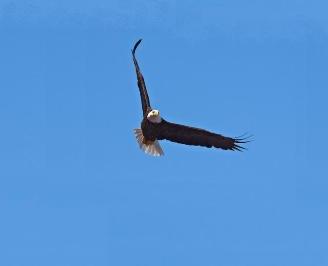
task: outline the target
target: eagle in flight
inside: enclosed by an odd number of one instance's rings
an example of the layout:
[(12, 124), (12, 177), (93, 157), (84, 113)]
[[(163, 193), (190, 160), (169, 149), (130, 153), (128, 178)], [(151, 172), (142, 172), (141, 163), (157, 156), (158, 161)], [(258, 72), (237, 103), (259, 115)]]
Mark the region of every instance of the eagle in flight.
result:
[(246, 138), (239, 137), (235, 138), (227, 137), (202, 129), (169, 122), (162, 118), (159, 111), (151, 107), (144, 79), (135, 56), (135, 52), (142, 39), (141, 39), (136, 42), (132, 51), (132, 55), (137, 77), (137, 82), (140, 94), (143, 113), (143, 119), (141, 123), (141, 129), (134, 129), (135, 136), (141, 149), (146, 153), (153, 156), (162, 156), (164, 153), (159, 143), (159, 140), (167, 140), (182, 144), (200, 146), (211, 148), (211, 147), (218, 148), (225, 150), (240, 151), (246, 149), (240, 145), (248, 142)]

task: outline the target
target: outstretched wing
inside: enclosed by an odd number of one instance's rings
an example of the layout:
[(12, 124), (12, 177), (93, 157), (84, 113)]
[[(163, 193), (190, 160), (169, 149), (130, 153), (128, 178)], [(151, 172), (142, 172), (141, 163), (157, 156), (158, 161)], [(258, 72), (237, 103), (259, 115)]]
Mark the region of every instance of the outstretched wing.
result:
[(151, 109), (150, 103), (146, 87), (143, 76), (138, 65), (138, 63), (135, 56), (135, 52), (142, 39), (141, 39), (137, 41), (132, 51), (133, 61), (134, 63), (137, 76), (138, 84), (141, 100), (143, 112), (143, 115), (146, 116)]
[(161, 140), (165, 139), (170, 141), (188, 145), (202, 146), (210, 148), (212, 147), (219, 148), (226, 150), (236, 150), (240, 151), (244, 149), (241, 144), (248, 142), (245, 138), (233, 138), (227, 137), (201, 129), (182, 125), (171, 123), (164, 120), (159, 124), (157, 139)]

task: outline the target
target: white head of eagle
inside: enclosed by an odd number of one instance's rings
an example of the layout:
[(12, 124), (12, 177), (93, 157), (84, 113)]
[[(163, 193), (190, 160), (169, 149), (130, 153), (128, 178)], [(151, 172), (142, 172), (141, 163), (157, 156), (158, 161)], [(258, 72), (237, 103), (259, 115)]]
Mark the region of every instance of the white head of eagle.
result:
[(162, 119), (160, 115), (159, 110), (154, 109), (147, 114), (147, 118), (150, 122), (155, 123), (161, 123)]

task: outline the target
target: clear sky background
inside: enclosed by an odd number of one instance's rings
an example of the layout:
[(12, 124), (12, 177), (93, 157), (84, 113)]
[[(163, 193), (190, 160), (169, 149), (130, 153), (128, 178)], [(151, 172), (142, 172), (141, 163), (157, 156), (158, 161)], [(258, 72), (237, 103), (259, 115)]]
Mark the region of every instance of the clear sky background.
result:
[[(250, 1), (227, 0), (181, 1), (122, 1), (118, 0), (74, 1), (0, 1), (0, 265), (48, 266), (61, 265), (190, 265), (260, 266), (267, 265), (328, 265), (328, 239), (327, 108), (328, 30), (327, 1), (284, 0)], [(144, 38), (137, 55), (153, 104), (167, 120), (201, 127), (230, 136), (237, 136), (247, 132), (254, 134), (254, 141), (247, 145), (248, 151), (242, 153), (193, 147), (161, 142), (166, 155), (160, 159), (147, 156), (138, 147), (133, 132), (142, 119), (141, 107), (130, 50), (138, 38)]]

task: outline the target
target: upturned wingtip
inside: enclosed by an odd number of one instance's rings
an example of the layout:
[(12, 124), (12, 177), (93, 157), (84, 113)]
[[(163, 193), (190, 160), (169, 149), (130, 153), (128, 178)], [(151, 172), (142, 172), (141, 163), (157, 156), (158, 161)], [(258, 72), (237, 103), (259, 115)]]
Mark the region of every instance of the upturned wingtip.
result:
[(135, 44), (133, 49), (132, 50), (133, 55), (134, 55), (136, 50), (140, 43), (141, 43), (142, 39), (139, 39)]

